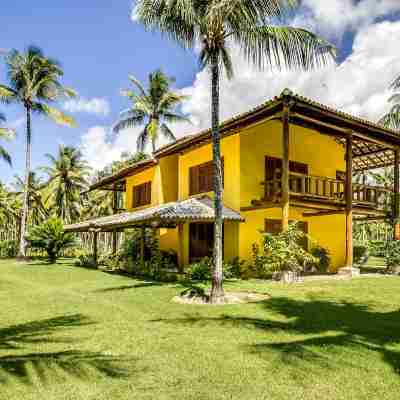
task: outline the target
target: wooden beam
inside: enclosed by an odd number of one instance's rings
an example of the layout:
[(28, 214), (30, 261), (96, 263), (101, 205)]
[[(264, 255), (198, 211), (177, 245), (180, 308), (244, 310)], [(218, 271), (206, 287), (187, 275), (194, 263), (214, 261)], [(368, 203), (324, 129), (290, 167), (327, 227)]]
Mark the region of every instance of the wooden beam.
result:
[(383, 153), (392, 149), (388, 148), (385, 148), (383, 149), (376, 150), (368, 152), (367, 152), (363, 154), (355, 155), (353, 155), (353, 160), (356, 159), (357, 159), (370, 156), (373, 155), (380, 154), (378, 153)]
[[(115, 255), (116, 255), (117, 251), (117, 231), (118, 230), (114, 229), (112, 235), (112, 254)], [(114, 190), (113, 193), (113, 205), (112, 203), (113, 209), (113, 214), (115, 214), (117, 213), (118, 205), (118, 195), (117, 191)], [(114, 182), (114, 187), (115, 189), (116, 185)]]
[(143, 227), (141, 227), (141, 231), (140, 250), (140, 263), (142, 272), (144, 271), (145, 257), (145, 241), (146, 229), (143, 225)]
[(179, 272), (182, 273), (184, 272), (184, 225), (185, 224), (181, 223), (178, 226), (178, 262)]
[(288, 229), (289, 225), (290, 197), (289, 179), (290, 175), (290, 148), (290, 104), (286, 98), (283, 104), (283, 112), (282, 121), (283, 125), (282, 136), (282, 147), (283, 151), (282, 162), (282, 173), (281, 177), (282, 197), (282, 230), (285, 231)]
[(400, 161), (400, 150), (398, 147), (394, 152), (394, 205), (393, 209), (394, 221), (394, 230), (393, 234), (394, 240), (400, 240), (400, 223), (399, 219), (400, 215), (400, 165), (399, 167)]
[(95, 265), (97, 266), (98, 260), (98, 230), (93, 230), (93, 257)]
[(352, 150), (353, 136), (351, 131), (346, 139), (346, 188), (345, 192), (346, 200), (346, 258), (345, 265), (348, 269), (353, 267), (353, 192), (352, 177), (353, 173)]
[(343, 209), (341, 210), (331, 210), (315, 212), (305, 212), (303, 213), (303, 217), (315, 217), (331, 215), (342, 214), (346, 211)]

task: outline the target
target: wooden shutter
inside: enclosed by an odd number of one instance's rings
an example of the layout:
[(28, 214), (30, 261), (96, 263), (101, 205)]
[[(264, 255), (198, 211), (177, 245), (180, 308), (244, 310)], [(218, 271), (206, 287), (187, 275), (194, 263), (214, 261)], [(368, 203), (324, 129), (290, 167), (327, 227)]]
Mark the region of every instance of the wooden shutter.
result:
[[(213, 190), (213, 180), (214, 174), (213, 163), (214, 162), (211, 161), (189, 168), (189, 195), (192, 195), (209, 192)], [(222, 167), (222, 172), (223, 184), (224, 182), (224, 160), (222, 157), (221, 161)]]
[(134, 208), (146, 205), (151, 204), (151, 182), (147, 182), (142, 184), (134, 186), (133, 189), (133, 208)]

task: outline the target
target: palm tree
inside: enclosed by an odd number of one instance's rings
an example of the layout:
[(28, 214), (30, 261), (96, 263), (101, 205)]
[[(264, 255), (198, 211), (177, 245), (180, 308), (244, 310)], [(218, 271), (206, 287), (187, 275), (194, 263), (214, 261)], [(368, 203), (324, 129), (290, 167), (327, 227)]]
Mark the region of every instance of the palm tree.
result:
[(24, 107), (26, 114), (26, 155), (25, 184), (21, 225), (21, 238), (19, 248), (19, 257), (25, 257), (26, 253), (25, 233), (29, 209), (28, 204), (28, 190), (31, 167), (31, 116), (32, 112), (43, 115), (52, 119), (57, 123), (70, 126), (74, 125), (74, 120), (50, 105), (52, 103), (64, 97), (71, 97), (76, 95), (73, 90), (62, 86), (59, 80), (63, 75), (63, 70), (58, 62), (52, 59), (45, 57), (41, 49), (30, 45), (24, 54), (16, 50), (11, 51), (5, 56), (7, 73), (9, 82), (8, 86), (4, 85), (0, 85), (0, 101), (7, 103), (18, 103)]
[[(44, 198), (44, 194), (45, 184), (39, 176), (33, 171), (31, 171), (29, 176), (28, 191), (28, 208), (30, 211), (28, 215), (27, 220), (30, 225), (37, 225), (44, 221), (48, 216), (48, 210), (45, 204)], [(18, 199), (23, 200), (25, 189), (25, 183), (24, 179), (17, 175), (14, 176), (15, 180), (12, 185), (14, 189), (13, 195), (17, 197)]]
[[(379, 122), (386, 127), (391, 129), (398, 130), (400, 129), (400, 93), (395, 93), (389, 98), (389, 102), (392, 106), (391, 110), (387, 114), (383, 116)], [(400, 75), (391, 83), (390, 88), (395, 91), (400, 89)]]
[[(14, 134), (14, 132), (12, 129), (0, 126), (0, 139), (3, 139), (8, 140), (12, 138)], [(10, 165), (12, 164), (11, 157), (4, 147), (0, 146), (0, 158), (2, 159)], [(6, 120), (5, 116), (0, 111), (0, 123), (5, 122)]]
[(170, 86), (175, 79), (167, 77), (161, 70), (157, 70), (149, 75), (149, 87), (147, 92), (140, 82), (130, 74), (129, 78), (134, 87), (138, 92), (138, 94), (131, 90), (123, 90), (121, 94), (127, 97), (133, 102), (131, 108), (121, 112), (119, 121), (113, 126), (113, 131), (117, 133), (124, 129), (130, 128), (136, 126), (144, 125), (144, 129), (139, 135), (137, 141), (137, 150), (142, 153), (150, 139), (153, 152), (155, 152), (160, 133), (166, 138), (170, 140), (176, 140), (174, 134), (166, 123), (188, 121), (186, 117), (177, 112), (176, 109), (186, 97), (177, 93), (172, 92)]
[(138, 0), (134, 11), (135, 19), (151, 30), (159, 30), (187, 48), (193, 49), (196, 45), (200, 46), (199, 60), (202, 66), (209, 66), (211, 74), (211, 121), (214, 173), (215, 220), (212, 288), (210, 301), (215, 303), (224, 301), (222, 261), (222, 181), (220, 149), (219, 114), (219, 91), (220, 71), (223, 67), (229, 79), (233, 74), (233, 66), (230, 54), (230, 45), (239, 45), (247, 59), (261, 68), (268, 66), (308, 69), (324, 64), (335, 56), (335, 49), (328, 42), (308, 31), (291, 27), (270, 25), (283, 18), (288, 10), (297, 5), (298, 0), (182, 0), (178, 1), (160, 0)]
[(62, 219), (66, 222), (71, 223), (79, 219), (82, 202), (80, 195), (82, 191), (86, 190), (88, 185), (87, 178), (89, 172), (87, 163), (83, 160), (81, 152), (77, 148), (60, 145), (57, 157), (47, 154), (45, 155), (50, 161), (51, 166), (41, 168), (49, 177), (46, 187), (47, 196), (46, 201), (50, 208), (54, 210), (56, 216)]

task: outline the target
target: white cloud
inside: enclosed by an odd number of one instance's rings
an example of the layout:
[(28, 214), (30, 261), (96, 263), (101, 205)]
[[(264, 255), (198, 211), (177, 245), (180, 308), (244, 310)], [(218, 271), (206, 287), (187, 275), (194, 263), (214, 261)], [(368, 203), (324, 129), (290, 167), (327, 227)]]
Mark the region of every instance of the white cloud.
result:
[(399, 0), (302, 0), (302, 6), (301, 11), (295, 19), (296, 24), (310, 28), (314, 31), (320, 31), (330, 36), (339, 37), (347, 30), (353, 31), (371, 24), (379, 18), (384, 17), (392, 13), (400, 12), (400, 4)]
[(107, 99), (101, 98), (96, 97), (91, 99), (87, 99), (82, 97), (83, 98), (73, 99), (67, 100), (63, 105), (64, 110), (74, 113), (84, 113), (100, 115), (107, 116), (110, 112), (110, 105)]
[[(236, 75), (230, 82), (224, 75), (221, 80), (220, 103), (222, 120), (246, 111), (281, 93), (284, 88), (288, 87), (298, 93), (355, 115), (376, 121), (390, 108), (387, 102), (390, 93), (388, 87), (393, 78), (400, 73), (400, 54), (397, 47), (400, 42), (400, 22), (387, 22), (365, 26), (356, 33), (351, 54), (338, 66), (333, 65), (320, 70), (305, 73), (297, 71), (274, 73), (268, 71), (260, 72), (247, 63), (236, 48), (232, 51)], [(82, 144), (86, 150), (84, 152), (92, 165), (99, 168), (119, 157), (122, 151), (136, 151), (136, 139), (139, 129), (123, 131), (114, 141), (109, 138), (104, 127), (94, 127), (83, 135)], [(208, 71), (204, 70), (198, 73), (192, 85), (181, 90), (190, 97), (183, 106), (183, 111), (192, 117), (193, 125), (183, 124), (172, 126), (173, 130), (178, 137), (210, 127), (210, 77)]]

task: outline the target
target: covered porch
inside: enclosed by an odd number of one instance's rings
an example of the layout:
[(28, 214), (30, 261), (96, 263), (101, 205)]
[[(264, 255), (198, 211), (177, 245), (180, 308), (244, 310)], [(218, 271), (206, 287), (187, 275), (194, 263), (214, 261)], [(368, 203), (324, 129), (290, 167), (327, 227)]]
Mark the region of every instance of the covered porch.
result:
[[(140, 259), (142, 264), (144, 263), (145, 249), (145, 235), (147, 229), (151, 229), (156, 234), (163, 230), (172, 230), (177, 233), (176, 237), (170, 242), (170, 249), (176, 251), (178, 262), (178, 266), (181, 272), (189, 260), (194, 261), (197, 253), (208, 252), (210, 248), (205, 248), (201, 249), (202, 241), (198, 240), (194, 246), (196, 254), (190, 254), (193, 245), (190, 241), (193, 226), (212, 226), (215, 218), (213, 200), (207, 196), (201, 196), (147, 208), (138, 211), (126, 212), (89, 220), (65, 226), (65, 231), (70, 232), (91, 232), (93, 236), (93, 255), (96, 261), (98, 257), (97, 237), (100, 232), (116, 232), (131, 228), (136, 228), (141, 230), (141, 234)], [(244, 221), (241, 214), (225, 206), (223, 208), (223, 217), (224, 223), (236, 224)], [(205, 237), (202, 242), (206, 243), (210, 235), (205, 235), (208, 232), (204, 232)], [(114, 246), (113, 251), (118, 250)]]

